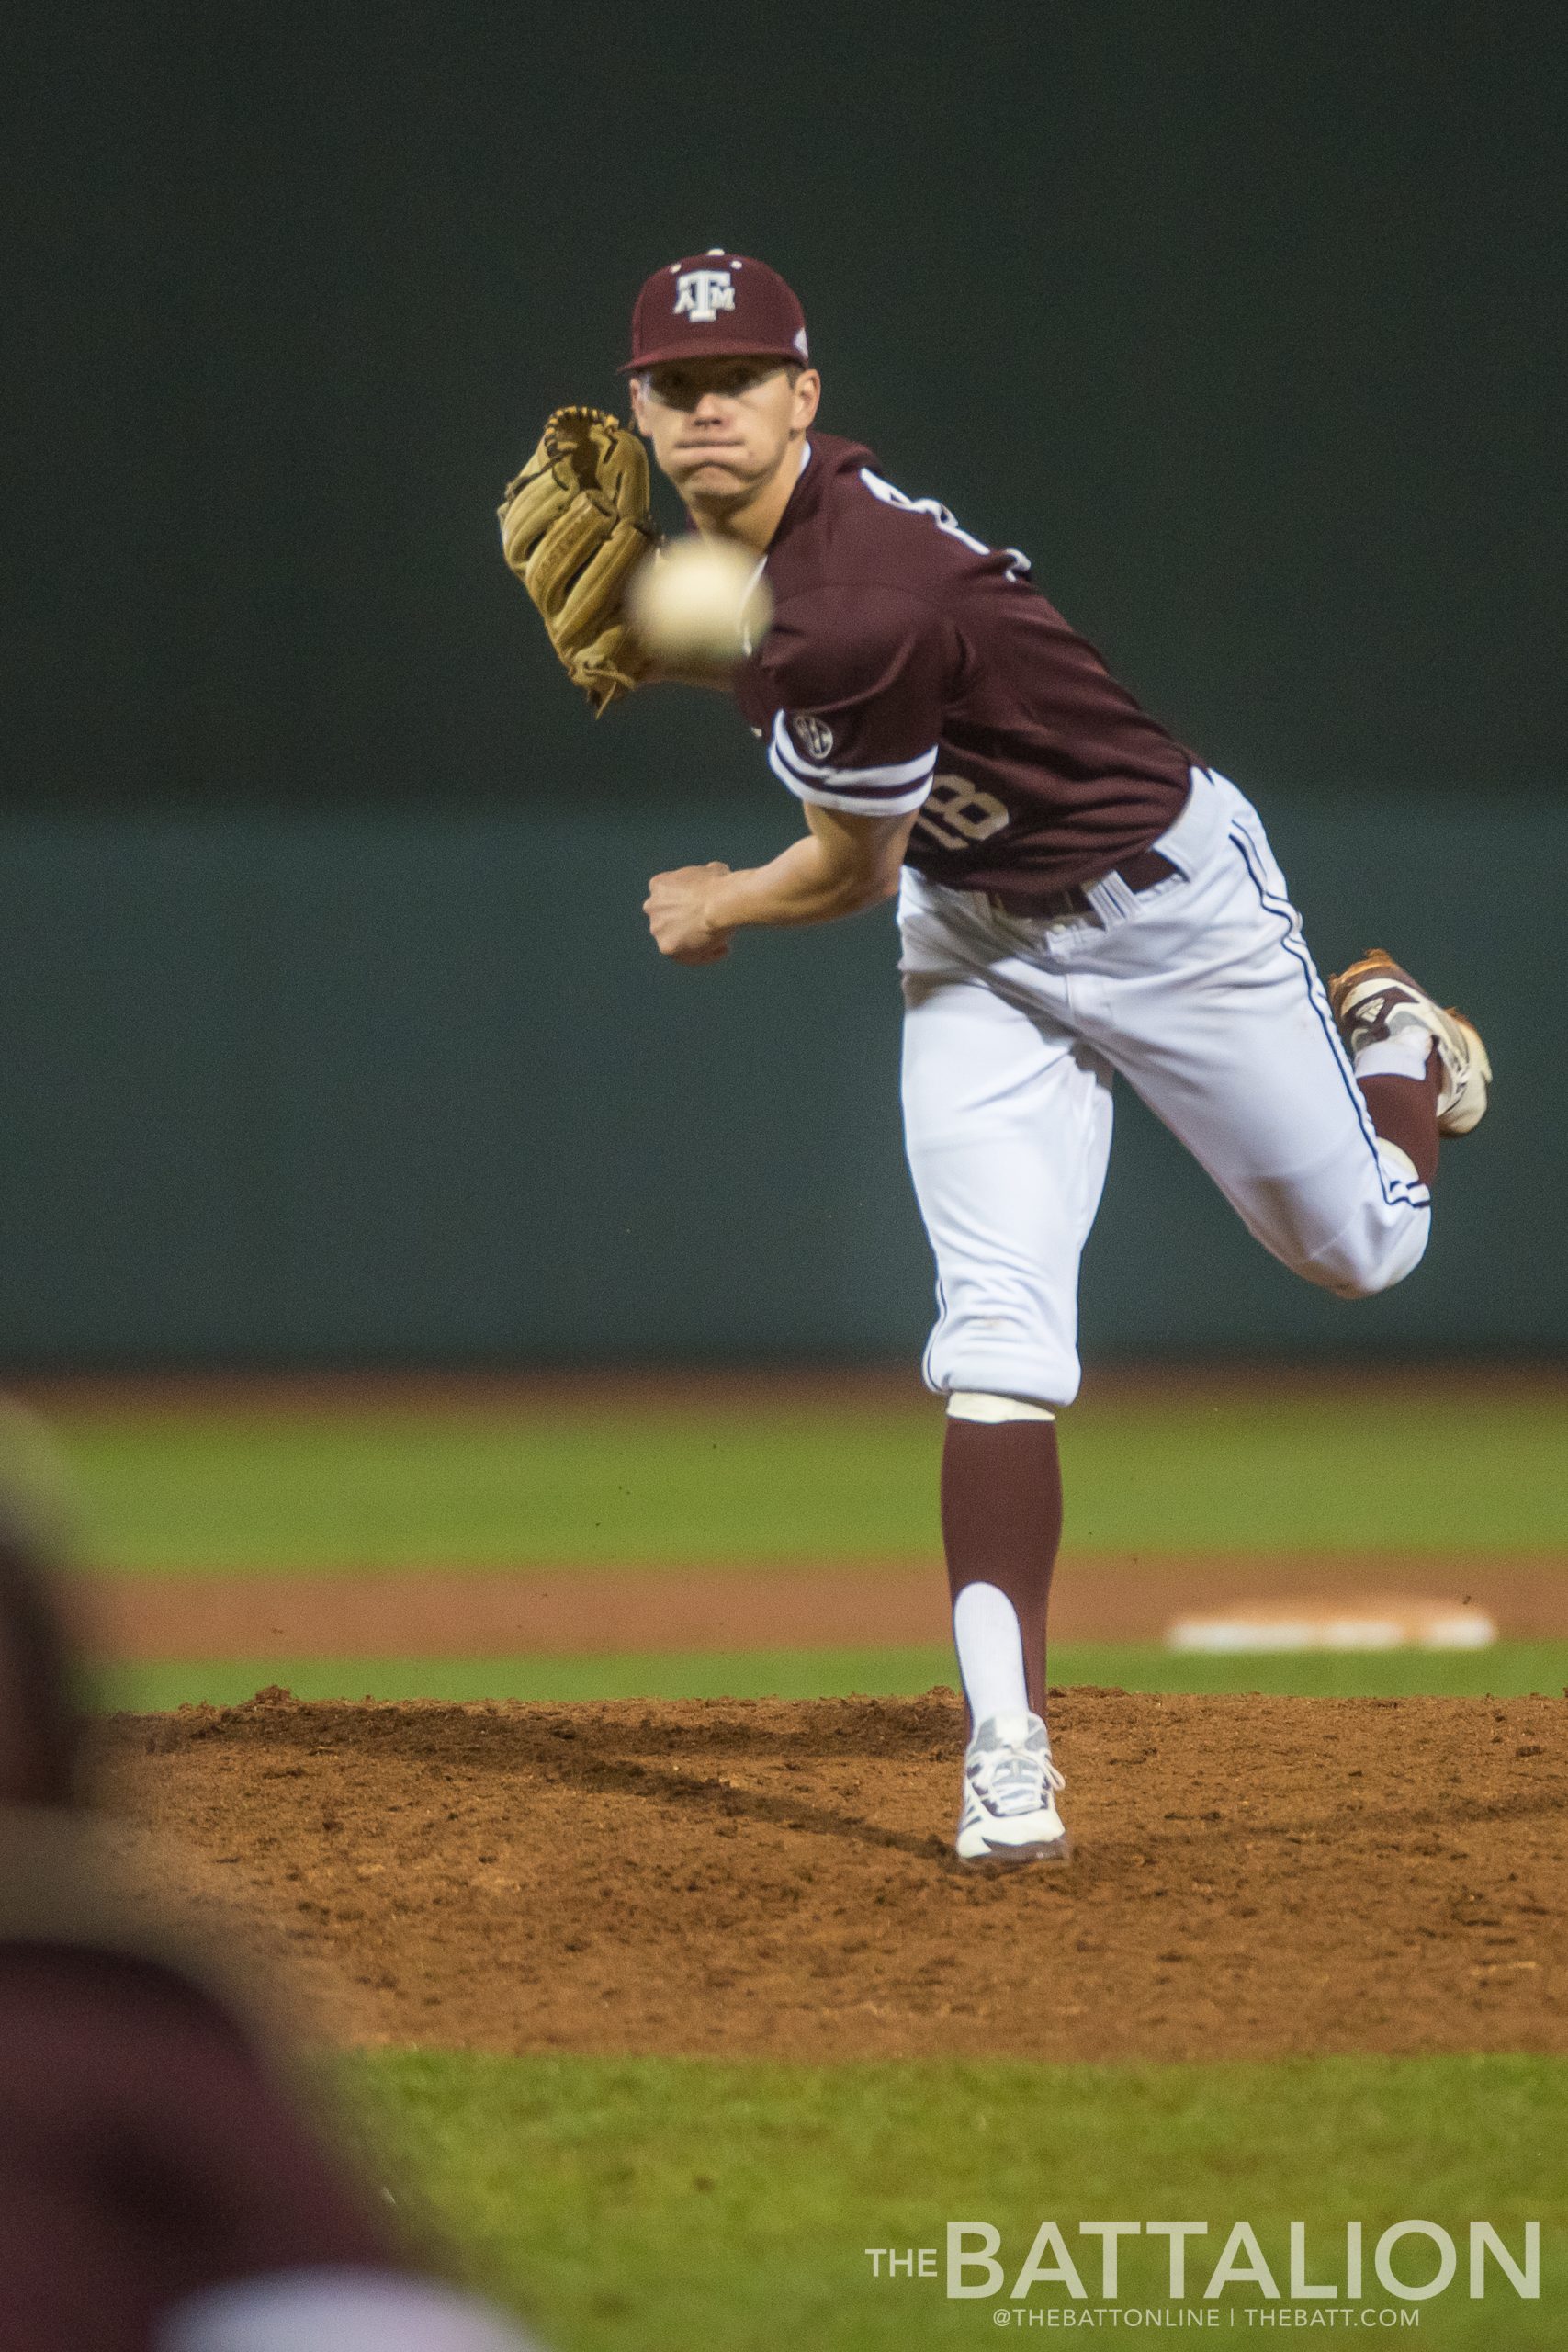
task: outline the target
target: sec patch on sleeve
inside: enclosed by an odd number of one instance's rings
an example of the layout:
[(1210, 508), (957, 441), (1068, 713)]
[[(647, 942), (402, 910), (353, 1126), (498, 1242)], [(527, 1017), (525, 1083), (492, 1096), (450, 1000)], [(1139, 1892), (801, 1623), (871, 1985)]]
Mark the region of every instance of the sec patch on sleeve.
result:
[(811, 714), (793, 713), (786, 715), (786, 722), (791, 734), (806, 756), (814, 761), (827, 762), (834, 748), (835, 739), (833, 729), (825, 720)]

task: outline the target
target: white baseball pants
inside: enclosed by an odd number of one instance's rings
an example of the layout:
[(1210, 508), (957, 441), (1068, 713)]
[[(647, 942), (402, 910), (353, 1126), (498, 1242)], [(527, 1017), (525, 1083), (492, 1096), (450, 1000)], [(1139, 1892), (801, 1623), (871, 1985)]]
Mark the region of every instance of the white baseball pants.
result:
[(1236, 787), (1211, 771), (1195, 770), (1189, 803), (1157, 845), (1179, 873), (1140, 895), (1114, 876), (1088, 889), (1094, 914), (1045, 920), (1004, 914), (984, 895), (935, 886), (906, 867), (899, 906), (906, 1017), (903, 1087), (907, 1146), (919, 1203), (937, 1261), (939, 1316), (924, 1360), (927, 1384), (937, 1392), (982, 1391), (1066, 1406), (1077, 1393), (1077, 1295), (1079, 1258), (1100, 1198), (1111, 1139), (1111, 1075), (1121, 1075), (1209, 1172), (1258, 1239), (1293, 1272), (1345, 1298), (1371, 1295), (1401, 1281), (1421, 1260), (1429, 1229), (1429, 1196), (1404, 1153), (1376, 1138), (1258, 816)]

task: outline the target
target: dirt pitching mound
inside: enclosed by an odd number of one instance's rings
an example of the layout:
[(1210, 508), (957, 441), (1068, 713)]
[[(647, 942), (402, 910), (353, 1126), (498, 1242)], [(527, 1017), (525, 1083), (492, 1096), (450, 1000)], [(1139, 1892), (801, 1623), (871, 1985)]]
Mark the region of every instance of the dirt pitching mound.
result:
[(292, 1954), (287, 1975), (321, 2032), (344, 2040), (490, 2049), (693, 2052), (811, 2060), (997, 2054), (1058, 2059), (1257, 2057), (1325, 2051), (1567, 2050), (1568, 1707), (1563, 1702), (1158, 1697), (1077, 1688), (1054, 1695), (1052, 1713), (1077, 1852), (1068, 1866), (973, 1874), (950, 1856), (963, 1718), (955, 1699), (574, 1705), (304, 1704), (270, 1693), (241, 1709), (113, 1719), (95, 1736), (108, 1802), (171, 1843), (177, 1888), (214, 1922), (237, 1901), (267, 1966)]

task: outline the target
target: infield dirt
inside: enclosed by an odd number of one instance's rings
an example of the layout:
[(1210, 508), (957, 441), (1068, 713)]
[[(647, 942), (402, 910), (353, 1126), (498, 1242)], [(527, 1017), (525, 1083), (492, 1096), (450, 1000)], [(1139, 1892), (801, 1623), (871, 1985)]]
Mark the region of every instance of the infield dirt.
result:
[[(73, 1618), (88, 1654), (116, 1658), (339, 1657), (598, 1655), (660, 1650), (720, 1653), (812, 1645), (948, 1644), (952, 1609), (944, 1568), (935, 1558), (923, 1563), (848, 1564), (811, 1569), (737, 1566), (679, 1574), (662, 1569), (364, 1570), (321, 1576), (198, 1573), (79, 1577), (69, 1589)], [(1057, 1573), (1052, 1598), (1052, 1641), (1158, 1642), (1173, 1616), (1289, 1599), (1306, 1607), (1400, 1594), (1437, 1600), (1452, 1612), (1485, 1610), (1510, 1638), (1557, 1640), (1568, 1625), (1568, 1568), (1562, 1562), (1417, 1554), (1392, 1558), (1277, 1553), (1227, 1560), (1171, 1554), (1148, 1563), (1100, 1555), (1066, 1560)]]
[(1258, 2057), (1336, 2051), (1568, 2050), (1568, 1702), (1176, 1697), (1070, 1688), (1051, 1707), (1077, 1851), (1067, 1866), (972, 1874), (950, 1856), (963, 1713), (950, 1692), (912, 1700), (536, 1705), (306, 1704), (269, 1692), (243, 1708), (111, 1719), (93, 1734), (102, 1791), (149, 1875), (231, 1942), (236, 1928), (324, 2039), (513, 2051), (657, 2052), (803, 2059), (1002, 2054), (1055, 2059)]

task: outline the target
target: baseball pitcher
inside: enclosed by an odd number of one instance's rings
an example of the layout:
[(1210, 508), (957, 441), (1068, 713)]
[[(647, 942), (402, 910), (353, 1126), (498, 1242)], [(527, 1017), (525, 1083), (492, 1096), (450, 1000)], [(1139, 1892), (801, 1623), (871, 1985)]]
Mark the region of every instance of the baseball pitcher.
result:
[[(1077, 1265), (1104, 1185), (1118, 1074), (1194, 1154), (1262, 1245), (1305, 1279), (1348, 1300), (1381, 1292), (1411, 1273), (1426, 1249), (1440, 1136), (1468, 1134), (1485, 1113), (1490, 1067), (1478, 1032), (1378, 949), (1323, 985), (1256, 809), (1145, 711), (1034, 586), (1025, 556), (981, 542), (932, 497), (912, 497), (886, 479), (869, 447), (816, 427), (820, 390), (800, 302), (777, 273), (754, 258), (718, 249), (659, 269), (637, 297), (627, 367), (635, 423), (700, 536), (740, 547), (771, 593), (771, 624), (754, 643), (742, 633), (726, 681), (777, 780), (801, 802), (807, 831), (784, 854), (755, 871), (708, 864), (655, 876), (644, 908), (660, 953), (693, 967), (720, 961), (742, 927), (821, 923), (897, 898), (906, 1008), (903, 1097), (908, 1161), (937, 1267), (938, 1316), (923, 1361), (927, 1385), (946, 1401), (941, 1507), (958, 1661), (970, 1719), (956, 1849), (964, 1861), (1061, 1860), (1068, 1850), (1045, 1716), (1045, 1618), (1063, 1509), (1054, 1417), (1076, 1398)], [(626, 619), (626, 585), (658, 557), (640, 446), (598, 412), (560, 411), (502, 510), (503, 543), (572, 675), (598, 707), (668, 672)]]

